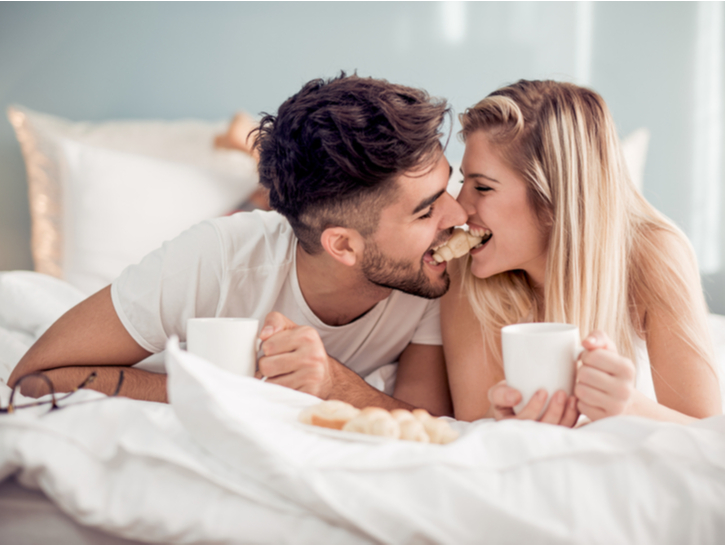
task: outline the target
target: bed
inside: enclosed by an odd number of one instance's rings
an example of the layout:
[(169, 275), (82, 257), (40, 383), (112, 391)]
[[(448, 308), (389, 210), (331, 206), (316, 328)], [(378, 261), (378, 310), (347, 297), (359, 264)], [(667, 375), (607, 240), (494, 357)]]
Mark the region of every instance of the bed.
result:
[[(0, 533), (3, 543), (446, 543), (721, 543), (725, 532), (725, 416), (714, 417), (686, 427), (631, 417), (611, 418), (574, 430), (528, 422), (450, 422), (462, 436), (444, 447), (318, 430), (297, 422), (297, 412), (318, 400), (311, 396), (228, 373), (184, 351), (172, 337), (162, 357), (145, 365), (161, 367), (169, 374), (169, 404), (150, 403), (79, 391), (58, 411), (27, 409), (0, 418)], [(34, 225), (43, 227), (34, 242), (34, 255), (45, 270), (0, 272), (0, 404), (6, 407), (10, 392), (4, 381), (23, 353), (59, 315), (109, 280), (123, 261), (140, 257), (103, 256), (104, 235), (122, 236), (123, 227), (109, 222), (95, 229), (96, 240), (85, 239), (98, 211), (84, 208), (81, 186), (98, 178), (86, 176), (91, 164), (99, 177), (105, 173), (103, 152), (110, 151), (116, 170), (132, 159), (144, 173), (149, 157), (104, 143), (95, 126), (82, 126), (18, 108), (15, 124), (29, 124), (19, 131), (27, 162), (44, 153), (43, 172), (28, 168), (39, 195), (45, 195), (46, 207), (35, 204)], [(223, 214), (222, 207), (252, 191), (256, 181), (250, 176), (243, 190), (216, 166), (183, 163), (194, 171), (185, 180), (234, 190), (204, 213)], [(119, 216), (126, 225), (145, 220), (148, 239), (174, 189), (168, 185), (150, 211), (152, 220)], [(720, 368), (725, 368), (725, 317), (710, 315)], [(152, 157), (156, 174), (179, 171), (173, 157)], [(368, 381), (383, 389), (389, 376), (377, 375)]]

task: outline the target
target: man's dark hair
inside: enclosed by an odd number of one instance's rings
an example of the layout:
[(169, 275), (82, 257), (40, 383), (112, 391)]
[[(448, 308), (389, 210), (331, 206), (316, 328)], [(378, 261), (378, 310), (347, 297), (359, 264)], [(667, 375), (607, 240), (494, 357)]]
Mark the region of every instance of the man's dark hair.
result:
[(268, 189), (270, 206), (287, 218), (305, 251), (315, 254), (322, 250), (320, 236), (327, 227), (336, 226), (356, 228), (364, 237), (376, 231), (382, 205), (394, 201), (397, 177), (404, 173), (422, 171), (433, 165), (442, 152), (440, 128), (450, 111), (445, 100), (431, 99), (425, 91), (374, 79), (342, 74), (338, 78), (312, 80), (281, 105), (276, 116), (264, 113), (255, 142), (260, 156), (259, 166), (260, 182)]

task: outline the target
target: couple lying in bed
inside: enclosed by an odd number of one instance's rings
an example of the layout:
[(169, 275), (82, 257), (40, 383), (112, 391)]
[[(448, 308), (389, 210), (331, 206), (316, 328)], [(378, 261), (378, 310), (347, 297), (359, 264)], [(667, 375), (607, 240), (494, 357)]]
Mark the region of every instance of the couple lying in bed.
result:
[[(188, 318), (208, 316), (247, 316), (263, 320), (258, 377), (326, 399), (341, 399), (358, 406), (419, 407), (465, 420), (483, 418), (532, 418), (572, 427), (581, 413), (594, 420), (613, 415), (631, 414), (684, 423), (721, 412), (720, 396), (697, 266), (690, 246), (681, 231), (646, 202), (629, 180), (611, 116), (601, 97), (586, 88), (549, 81), (521, 81), (493, 93), (460, 115), (466, 147), (461, 169), (463, 185), (457, 201), (446, 190), (451, 171), (441, 144), (441, 126), (450, 112), (445, 101), (433, 100), (423, 91), (373, 79), (341, 76), (333, 80), (312, 80), (280, 107), (277, 115), (264, 115), (255, 136), (261, 182), (275, 211), (243, 213), (198, 224), (127, 269), (115, 282), (72, 309), (50, 328), (25, 355), (9, 379), (12, 386), (24, 374), (43, 371), (60, 391), (74, 388), (94, 369), (99, 375), (92, 388), (113, 392), (121, 369), (126, 370), (121, 395), (148, 400), (166, 401), (165, 376), (128, 367), (163, 349), (168, 336), (175, 334), (183, 341)], [(524, 321), (573, 323), (586, 335), (573, 394), (540, 391), (516, 416), (512, 410), (522, 396), (503, 381), (500, 327)], [(438, 264), (432, 250), (448, 241), (454, 226), (465, 224), (485, 240), (462, 258)], [(361, 378), (385, 364), (399, 362), (393, 396), (375, 390)], [(635, 389), (636, 367), (652, 377), (656, 401)], [(24, 380), (24, 393), (43, 393)]]

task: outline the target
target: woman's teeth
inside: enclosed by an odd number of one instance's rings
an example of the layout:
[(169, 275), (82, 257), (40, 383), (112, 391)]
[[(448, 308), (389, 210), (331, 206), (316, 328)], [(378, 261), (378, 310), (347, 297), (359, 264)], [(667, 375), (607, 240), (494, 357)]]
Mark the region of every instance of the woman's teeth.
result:
[(491, 238), (492, 234), (491, 230), (480, 228), (469, 228), (469, 233), (475, 236), (483, 238), (480, 242), (470, 249), (472, 250), (476, 249), (480, 247), (487, 242)]
[(470, 233), (475, 236), (479, 236), (485, 239), (486, 239), (492, 234), (490, 230), (481, 228), (469, 228), (469, 233)]

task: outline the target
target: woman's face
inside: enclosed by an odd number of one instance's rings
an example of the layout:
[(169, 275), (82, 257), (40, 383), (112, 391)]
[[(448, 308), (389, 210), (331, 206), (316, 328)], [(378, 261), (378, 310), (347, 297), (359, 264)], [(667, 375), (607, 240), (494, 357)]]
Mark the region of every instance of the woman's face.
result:
[(535, 286), (543, 287), (547, 252), (547, 235), (543, 233), (536, 215), (527, 198), (527, 185), (521, 177), (506, 165), (484, 131), (476, 131), (468, 136), (461, 168), (463, 176), (463, 184), (458, 200), (468, 215), (468, 226), (473, 234), (491, 234), (490, 238), (482, 245), (471, 251), (472, 261), (471, 271), (475, 277), (486, 278), (505, 271), (522, 270), (527, 272)]

